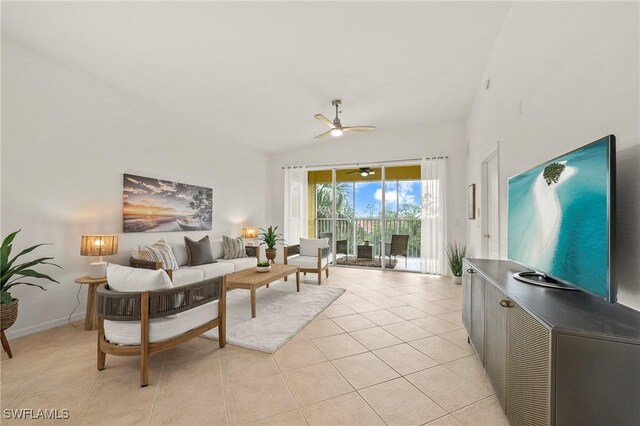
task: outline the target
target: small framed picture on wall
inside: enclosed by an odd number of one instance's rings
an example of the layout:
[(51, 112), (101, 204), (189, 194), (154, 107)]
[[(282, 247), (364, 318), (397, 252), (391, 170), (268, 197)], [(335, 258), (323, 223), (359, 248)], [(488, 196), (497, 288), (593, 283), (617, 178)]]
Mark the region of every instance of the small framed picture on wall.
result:
[(468, 186), (468, 201), (467, 199), (468, 207), (468, 219), (472, 220), (476, 219), (476, 184), (472, 184)]

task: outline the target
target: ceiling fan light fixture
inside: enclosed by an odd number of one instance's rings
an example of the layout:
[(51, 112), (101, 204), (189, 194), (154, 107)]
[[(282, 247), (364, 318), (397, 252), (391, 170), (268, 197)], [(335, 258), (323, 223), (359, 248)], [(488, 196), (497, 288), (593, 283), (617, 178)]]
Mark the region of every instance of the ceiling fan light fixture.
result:
[(360, 175), (363, 177), (367, 177), (369, 174), (369, 172), (365, 170), (364, 170), (360, 172)]
[(333, 137), (338, 137), (342, 136), (343, 132), (342, 129), (338, 128), (335, 128), (331, 130), (330, 133)]

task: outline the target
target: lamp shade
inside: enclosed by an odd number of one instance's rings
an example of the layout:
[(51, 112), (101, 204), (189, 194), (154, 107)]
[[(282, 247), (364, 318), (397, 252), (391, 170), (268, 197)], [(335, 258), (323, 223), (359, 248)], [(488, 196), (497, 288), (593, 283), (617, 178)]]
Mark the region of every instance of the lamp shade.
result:
[(253, 239), (257, 237), (257, 228), (255, 227), (244, 227), (243, 230), (243, 237), (247, 239)]
[(82, 235), (80, 253), (83, 256), (108, 256), (117, 254), (118, 250), (118, 235)]

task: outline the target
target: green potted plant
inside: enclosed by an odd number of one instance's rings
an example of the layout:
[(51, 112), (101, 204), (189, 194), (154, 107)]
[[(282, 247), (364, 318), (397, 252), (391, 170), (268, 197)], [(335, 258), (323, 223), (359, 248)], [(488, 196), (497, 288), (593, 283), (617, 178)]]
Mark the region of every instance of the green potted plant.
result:
[(258, 262), (256, 268), (257, 272), (269, 272), (271, 269), (271, 263), (268, 261), (264, 261), (262, 262)]
[(9, 258), (13, 247), (12, 245), (13, 241), (20, 230), (19, 230), (8, 235), (3, 241), (0, 250), (1, 277), (0, 284), (0, 320), (2, 333), (7, 329), (13, 325), (17, 318), (18, 310), (18, 299), (13, 298), (10, 293), (11, 288), (17, 285), (23, 285), (35, 287), (46, 290), (43, 286), (30, 282), (25, 282), (24, 279), (43, 279), (57, 283), (59, 282), (47, 275), (41, 273), (32, 268), (42, 265), (60, 266), (50, 262), (54, 257), (44, 257), (38, 258), (22, 263), (16, 263), (17, 259), (33, 251), (39, 247), (47, 244), (46, 243), (34, 245), (23, 250), (12, 258)]
[(471, 255), (471, 250), (464, 244), (459, 245), (457, 242), (449, 243), (446, 249), (446, 253), (448, 261), (452, 274), (452, 281), (456, 284), (461, 284), (462, 281), (463, 259)]
[(284, 242), (282, 235), (276, 232), (278, 227), (269, 226), (266, 230), (261, 228), (260, 229), (261, 233), (259, 235), (259, 239), (263, 242), (259, 245), (266, 245), (267, 249), (265, 250), (265, 254), (268, 260), (269, 260), (273, 263), (277, 253), (276, 244)]

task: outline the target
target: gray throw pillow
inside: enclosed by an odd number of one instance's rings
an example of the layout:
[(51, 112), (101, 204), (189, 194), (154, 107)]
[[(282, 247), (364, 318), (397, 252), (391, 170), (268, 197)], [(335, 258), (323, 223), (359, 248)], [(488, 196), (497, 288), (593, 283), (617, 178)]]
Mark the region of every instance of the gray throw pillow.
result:
[(194, 241), (185, 236), (185, 243), (188, 254), (188, 266), (194, 266), (212, 263), (216, 263), (216, 261), (213, 257), (210, 241), (208, 236), (206, 236), (198, 241)]
[(233, 259), (242, 258), (246, 257), (246, 252), (243, 238), (241, 237), (234, 238), (223, 236), (224, 259)]

